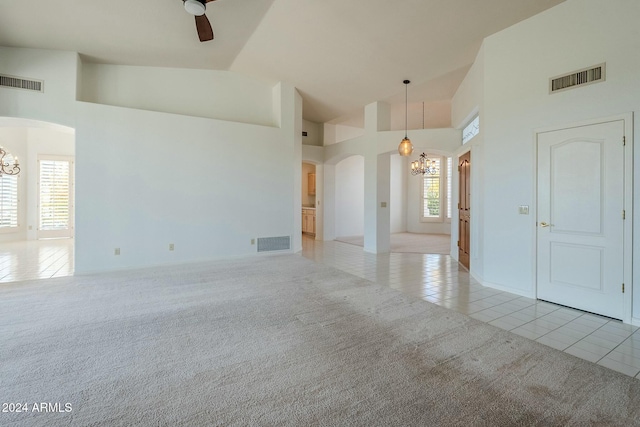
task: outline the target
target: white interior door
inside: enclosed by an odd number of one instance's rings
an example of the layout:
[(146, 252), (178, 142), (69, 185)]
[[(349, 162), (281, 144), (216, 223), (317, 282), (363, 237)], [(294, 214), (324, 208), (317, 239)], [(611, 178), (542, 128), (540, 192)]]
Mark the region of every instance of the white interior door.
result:
[(624, 314), (624, 224), (623, 215), (625, 190), (624, 153), (624, 121), (620, 120), (547, 132), (538, 133), (538, 202), (537, 225), (537, 298), (546, 300), (615, 318), (622, 319)]

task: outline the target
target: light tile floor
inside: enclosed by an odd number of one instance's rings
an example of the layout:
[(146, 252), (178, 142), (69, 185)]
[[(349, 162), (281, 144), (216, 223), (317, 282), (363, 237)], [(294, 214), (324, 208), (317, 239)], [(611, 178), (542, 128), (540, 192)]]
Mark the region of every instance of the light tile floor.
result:
[(448, 255), (395, 253), (389, 254), (366, 254), (361, 247), (334, 241), (316, 241), (304, 235), (302, 256), (315, 261), (398, 290), (433, 303), (468, 315), (474, 318), (573, 355), (640, 379), (640, 332), (638, 328), (618, 321), (585, 312), (484, 287), (471, 277), (469, 273)]
[[(448, 255), (424, 254), (366, 254), (361, 247), (343, 243), (315, 241), (303, 235), (303, 256), (320, 263), (325, 264), (459, 312), (573, 355), (640, 379), (640, 331), (635, 327), (610, 319), (545, 302), (531, 299), (481, 286)], [(74, 244), (72, 239), (57, 239), (7, 243), (0, 244), (0, 283), (73, 275)]]
[(74, 270), (74, 239), (49, 239), (45, 240), (25, 241), (5, 243), (0, 243), (0, 283), (12, 282), (26, 280), (68, 276), (72, 275)]

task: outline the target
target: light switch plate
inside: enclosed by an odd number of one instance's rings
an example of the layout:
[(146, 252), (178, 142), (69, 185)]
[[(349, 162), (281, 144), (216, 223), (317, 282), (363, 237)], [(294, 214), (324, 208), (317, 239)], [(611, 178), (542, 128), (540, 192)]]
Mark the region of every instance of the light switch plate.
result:
[(527, 205), (520, 205), (519, 208), (519, 214), (524, 215), (528, 215), (529, 213), (529, 206)]

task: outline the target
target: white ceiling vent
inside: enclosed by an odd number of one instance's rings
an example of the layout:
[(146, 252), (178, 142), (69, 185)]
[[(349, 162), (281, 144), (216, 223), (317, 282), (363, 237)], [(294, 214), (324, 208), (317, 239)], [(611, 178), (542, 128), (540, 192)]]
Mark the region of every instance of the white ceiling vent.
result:
[(550, 93), (554, 93), (576, 87), (605, 81), (606, 73), (605, 74), (606, 63), (598, 64), (598, 65), (575, 71), (571, 73), (549, 79), (549, 89)]
[(28, 79), (14, 76), (4, 75), (0, 75), (0, 87), (4, 87), (20, 89), (32, 91), (37, 92), (43, 92), (44, 81), (40, 80)]

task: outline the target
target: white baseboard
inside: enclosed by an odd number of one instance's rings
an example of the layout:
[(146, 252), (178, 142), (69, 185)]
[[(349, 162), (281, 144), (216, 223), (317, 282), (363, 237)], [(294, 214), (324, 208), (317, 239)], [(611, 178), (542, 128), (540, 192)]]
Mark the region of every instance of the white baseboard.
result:
[(631, 320), (631, 324), (634, 326), (640, 326), (640, 318), (636, 317), (632, 317)]
[(536, 298), (535, 293), (536, 292), (516, 289), (502, 285), (490, 282), (484, 281), (479, 281), (482, 285), (490, 288), (510, 293), (524, 297), (534, 299)]

